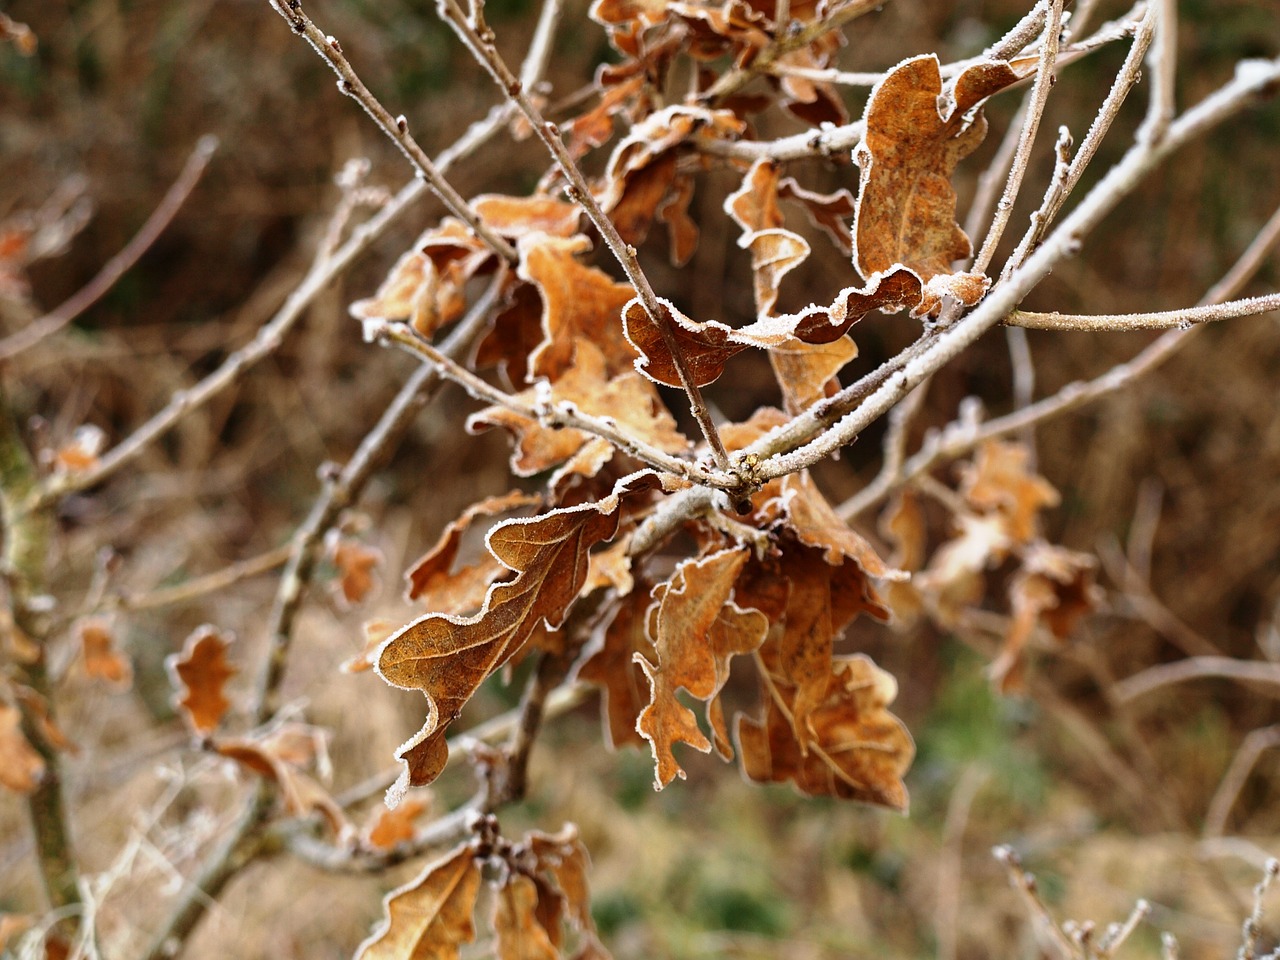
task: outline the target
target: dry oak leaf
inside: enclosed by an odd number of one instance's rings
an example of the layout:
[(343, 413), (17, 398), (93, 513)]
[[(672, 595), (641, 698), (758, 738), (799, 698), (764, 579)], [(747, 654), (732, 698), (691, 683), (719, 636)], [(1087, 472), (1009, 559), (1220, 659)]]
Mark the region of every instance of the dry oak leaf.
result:
[(476, 519), (542, 504), (541, 496), (512, 491), (504, 495), (486, 498), (468, 507), (461, 516), (446, 527), (433, 547), (413, 564), (406, 574), (406, 599), (420, 601), (431, 611), (443, 613), (461, 613), (479, 609), (490, 583), (506, 570), (487, 551), (479, 561), (461, 568), (456, 567), (464, 536)]
[(984, 591), (982, 571), (997, 565), (1007, 556), (1012, 545), (1008, 536), (1004, 517), (997, 514), (988, 516), (961, 515), (956, 518), (960, 529), (959, 535), (945, 542), (936, 549), (926, 569), (914, 577), (912, 582), (928, 606), (932, 617), (943, 626), (950, 627), (955, 625), (964, 609), (980, 601)]
[(658, 657), (655, 663), (636, 653), (636, 660), (647, 675), (651, 690), (650, 701), (635, 723), (639, 733), (650, 742), (655, 764), (655, 787), (660, 790), (676, 778), (686, 776), (673, 754), (673, 746), (680, 741), (708, 753), (713, 745), (699, 727), (692, 711), (678, 700), (676, 690), (682, 688), (707, 704), (708, 719), (717, 749), (727, 760), (733, 756), (719, 694), (729, 677), (729, 663), (733, 656), (753, 652), (763, 642), (769, 623), (763, 614), (755, 610), (744, 610), (732, 601), (733, 585), (750, 555), (746, 548), (736, 548), (681, 562), (670, 580), (655, 586), (646, 629)]
[(473, 917), (481, 882), (481, 868), (473, 845), (469, 841), (427, 865), (415, 879), (387, 894), (384, 900), (385, 919), (358, 948), (355, 960), (459, 960), (459, 944), (473, 942), (476, 934)]
[(376, 570), (383, 564), (385, 559), (381, 551), (376, 548), (367, 546), (356, 540), (331, 531), (336, 535), (327, 537), (329, 558), (339, 574), (330, 585), (331, 591), (340, 609), (349, 609), (362, 603), (374, 589), (377, 583)]
[(528, 283), (517, 283), (506, 291), (503, 304), (493, 321), (492, 327), (476, 348), (474, 365), (477, 370), (497, 366), (513, 386), (526, 384), (529, 379), (529, 356), (544, 340), (542, 324), (543, 309), (542, 300), (535, 286)]
[[(786, 344), (792, 337), (807, 343), (823, 344), (835, 341), (872, 310), (894, 310), (920, 301), (921, 287), (918, 278), (910, 269), (898, 268), (886, 274), (872, 277), (862, 289), (851, 287), (842, 290), (829, 307), (812, 306), (793, 314), (758, 318), (754, 323), (735, 329), (717, 321), (695, 322), (683, 314), (668, 300), (657, 298), (664, 319), (685, 359), (690, 375), (699, 387), (711, 383), (721, 375), (729, 358), (749, 347), (768, 349)], [(623, 315), (627, 338), (640, 354), (635, 368), (659, 384), (679, 387), (680, 382), (673, 358), (656, 324), (637, 297), (626, 305)]]
[[(286, 812), (295, 816), (305, 816), (314, 813), (320, 814), (336, 835), (345, 841), (353, 836), (354, 830), (341, 806), (320, 784), (302, 769), (316, 758), (317, 750), (323, 751), (323, 733), (313, 726), (295, 723), (283, 723), (257, 731), (248, 737), (216, 739), (213, 744), (214, 751), (244, 768), (275, 783), (278, 788)], [(320, 759), (322, 770), (327, 764), (327, 758), (321, 751)]]
[[(568, 916), (573, 925), (582, 933), (594, 933), (594, 922), (591, 914), (587, 877), (589, 865), (587, 850), (580, 840), (577, 827), (569, 822), (556, 834), (549, 834), (539, 831), (529, 831), (522, 844), (534, 856), (537, 872), (551, 876), (562, 897), (564, 905), (568, 907)], [(553, 940), (559, 943), (553, 932)]]
[(374, 618), (363, 623), (364, 644), (360, 652), (344, 661), (339, 668), (343, 673), (353, 674), (364, 672), (373, 669), (376, 651), (387, 638), (399, 628), (399, 623), (383, 618)]
[(620, 317), (623, 308), (636, 293), (630, 285), (616, 282), (601, 270), (583, 264), (576, 258), (590, 249), (590, 240), (580, 235), (566, 238), (532, 235), (520, 240), (518, 275), (536, 287), (542, 302), (540, 318), (542, 337), (528, 357), (528, 378), (544, 377), (555, 382), (573, 364), (577, 345), (588, 339), (602, 352), (606, 371), (613, 376), (630, 369), (638, 355), (623, 333)]
[(364, 832), (364, 843), (369, 847), (376, 850), (389, 850), (404, 842), (412, 840), (416, 834), (415, 822), (418, 816), (425, 812), (431, 805), (425, 800), (414, 798), (407, 798), (394, 811), (383, 806), (377, 808), (373, 819)]
[[(592, 148), (602, 145), (612, 137), (614, 132), (614, 116), (627, 110), (628, 101), (639, 98), (648, 79), (642, 74), (636, 74), (625, 78), (603, 90), (598, 103), (568, 122), (559, 125), (568, 133), (567, 146), (571, 155), (577, 160)], [(604, 87), (598, 71), (596, 82), (597, 89)]]
[[(610, 378), (604, 356), (591, 341), (582, 340), (577, 344), (573, 364), (553, 383), (536, 385), (519, 396), (527, 403), (551, 407), (564, 403), (586, 414), (609, 418), (625, 431), (670, 454), (680, 454), (689, 451), (691, 443), (677, 428), (676, 422), (651, 383), (631, 369)], [(467, 421), (468, 432), (477, 433), (494, 426), (502, 426), (517, 438), (510, 464), (512, 472), (519, 476), (531, 476), (571, 458), (589, 443), (601, 439), (571, 427), (549, 427), (504, 407), (494, 406), (473, 414)], [(598, 454), (590, 459), (595, 471), (579, 471), (593, 476), (603, 464)], [(612, 454), (612, 447), (602, 440), (606, 453)]]
[(984, 99), (1025, 76), (1003, 61), (984, 61), (967, 68), (944, 90), (938, 58), (931, 54), (908, 59), (890, 70), (872, 91), (865, 112), (866, 136), (852, 154), (860, 169), (860, 185), (854, 224), (854, 265), (865, 279), (901, 264), (915, 272), (924, 286), (921, 304), (913, 305), (913, 317), (935, 311), (943, 294), (951, 294), (968, 306), (977, 302), (989, 284), (988, 278), (967, 274), (952, 276), (952, 263), (971, 256), (971, 242), (955, 220), (956, 196), (951, 181), (957, 163), (979, 146), (986, 133), (986, 120), (976, 108)]
[(80, 644), (84, 660), (85, 673), (89, 678), (102, 680), (120, 689), (127, 689), (132, 685), (133, 669), (130, 660), (118, 649), (112, 628), (106, 620), (98, 617), (81, 619), (76, 625), (75, 632)]
[(497, 890), (493, 926), (496, 934), (497, 960), (559, 960), (560, 954), (553, 943), (547, 929), (539, 922), (536, 912), (539, 902), (538, 889), (533, 879), (511, 871)]
[(790, 339), (769, 350), (769, 359), (783, 396), (787, 411), (793, 415), (801, 412), (817, 401), (838, 391), (840, 385), (836, 376), (841, 369), (858, 355), (857, 346), (847, 334), (834, 341), (822, 344), (807, 344), (795, 339)]
[(851, 192), (843, 188), (829, 194), (820, 194), (803, 188), (794, 178), (786, 178), (778, 184), (778, 196), (801, 206), (813, 224), (823, 230), (846, 255), (852, 255), (853, 249), (851, 230), (846, 220), (853, 216), (857, 206)]
[(1029, 471), (1030, 452), (1022, 443), (988, 440), (980, 446), (972, 464), (963, 466), (959, 491), (972, 506), (983, 512), (997, 512), (1006, 519), (1006, 532), (1014, 543), (1027, 543), (1036, 536), (1038, 529), (1038, 514), (1042, 508), (1058, 506), (1060, 499), (1058, 491), (1043, 477)]
[(883, 561), (867, 541), (843, 520), (818, 489), (807, 470), (783, 478), (779, 498), (779, 507), (786, 526), (802, 544), (821, 549), (828, 564), (837, 565), (847, 559), (853, 561), (864, 572), (879, 579), (904, 580), (910, 576), (904, 571), (892, 569)]
[(1082, 617), (1096, 608), (1101, 593), (1093, 580), (1097, 561), (1091, 556), (1039, 541), (1030, 545), (1022, 551), (1022, 567), (1012, 578), (1009, 587), (1012, 618), (999, 655), (987, 671), (1002, 694), (1018, 692), (1023, 688), (1025, 669), (1025, 648), (1037, 625), (1044, 624), (1059, 642), (1068, 637)]
[(559, 628), (586, 580), (590, 548), (612, 538), (617, 531), (623, 497), (658, 487), (658, 477), (650, 470), (621, 479), (610, 496), (599, 502), (555, 510), (539, 517), (504, 521), (490, 530), (485, 542), (493, 556), (516, 575), (512, 579), (490, 586), (480, 613), (468, 618), (432, 613), (412, 622), (385, 642), (378, 655), (376, 671), (391, 685), (425, 692), (429, 710), (422, 729), (395, 753), (406, 767), (388, 793), (388, 805), (394, 807), (409, 786), (423, 786), (436, 779), (448, 760), (445, 732), (484, 681), (517, 654), (542, 624)]
[(615, 750), (627, 745), (640, 746), (645, 742), (636, 727), (637, 718), (650, 701), (650, 689), (646, 676), (637, 662), (638, 657), (654, 663), (658, 658), (646, 631), (650, 599), (649, 590), (636, 590), (616, 603), (612, 616), (602, 634), (598, 647), (590, 647), (588, 656), (578, 667), (576, 677), (579, 682), (590, 683), (600, 687), (602, 692), (602, 718), (608, 745)]
[(99, 455), (105, 447), (107, 436), (104, 430), (93, 424), (84, 424), (75, 428), (69, 441), (52, 454), (52, 464), (57, 473), (74, 475), (94, 469), (99, 465)]
[(779, 294), (779, 288), (782, 278), (806, 259), (811, 251), (809, 244), (796, 233), (782, 228), (785, 219), (778, 205), (779, 168), (777, 164), (765, 158), (759, 158), (748, 170), (739, 189), (725, 198), (724, 209), (742, 230), (737, 246), (750, 251), (752, 259), (753, 287), (757, 317), (771, 316)]
[(211, 625), (203, 625), (189, 635), (180, 654), (170, 654), (164, 662), (176, 691), (174, 704), (189, 727), (199, 736), (207, 737), (219, 726), (231, 703), (223, 693), (226, 682), (238, 671), (226, 661), (226, 651), (231, 641), (230, 636), (225, 636)]
[(9, 704), (0, 703), (0, 786), (18, 793), (31, 793), (39, 786), (45, 772), (45, 762), (27, 739), (21, 729), (21, 714), (18, 708)]
[[(879, 523), (880, 534), (895, 548), (889, 561), (894, 567), (914, 573), (922, 567), (926, 559), (927, 531), (924, 514), (918, 495), (909, 488), (903, 488), (892, 501), (881, 516)], [(924, 607), (924, 602), (917, 585), (911, 582), (891, 582), (886, 585), (884, 596), (886, 605), (892, 613), (892, 623), (896, 628), (906, 629), (916, 622)]]
[(906, 813), (908, 794), (902, 779), (914, 756), (914, 743), (904, 724), (886, 709), (896, 696), (897, 681), (862, 654), (834, 657), (825, 696), (809, 718), (813, 734), (805, 751), (796, 737), (791, 715), (796, 691), (775, 673), (767, 646), (761, 653), (766, 703), (762, 717), (755, 719), (739, 714), (737, 732), (743, 772), (755, 782), (793, 782), (801, 792), (811, 796), (827, 795), (891, 808)]

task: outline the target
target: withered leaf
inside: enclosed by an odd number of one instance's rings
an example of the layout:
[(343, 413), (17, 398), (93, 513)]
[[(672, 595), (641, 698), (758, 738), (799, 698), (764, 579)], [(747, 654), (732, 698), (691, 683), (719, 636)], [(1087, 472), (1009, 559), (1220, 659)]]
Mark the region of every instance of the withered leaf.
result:
[(582, 843), (575, 825), (569, 822), (556, 834), (549, 834), (539, 831), (530, 831), (523, 842), (534, 856), (537, 870), (551, 877), (568, 907), (568, 918), (580, 932), (589, 933), (594, 931), (587, 879), (589, 861), (586, 849)]
[(760, 611), (740, 609), (731, 599), (734, 583), (750, 555), (746, 548), (736, 548), (681, 562), (670, 580), (660, 584), (653, 591), (654, 602), (649, 609), (647, 631), (658, 658), (653, 663), (638, 653), (635, 657), (649, 679), (651, 690), (650, 704), (641, 712), (636, 725), (640, 734), (650, 742), (655, 762), (655, 786), (660, 789), (684, 774), (671, 749), (680, 741), (705, 752), (713, 746), (699, 728), (693, 713), (676, 698), (679, 687), (708, 704), (708, 716), (718, 750), (726, 757), (732, 756), (718, 695), (729, 677), (729, 663), (733, 656), (752, 652), (762, 644), (769, 623)]
[(45, 762), (24, 735), (21, 728), (21, 714), (17, 707), (0, 702), (0, 785), (9, 790), (20, 793), (30, 793), (39, 786), (45, 770)]
[(386, 641), (378, 656), (377, 671), (388, 683), (402, 688), (423, 690), (428, 699), (428, 714), (422, 729), (396, 752), (406, 769), (387, 795), (393, 807), (407, 787), (429, 784), (447, 763), (446, 730), (484, 680), (520, 651), (540, 624), (559, 627), (586, 580), (589, 548), (614, 536), (620, 520), (619, 509), (624, 495), (656, 486), (657, 476), (648, 470), (620, 480), (612, 495), (601, 502), (559, 509), (539, 517), (504, 521), (488, 532), (487, 547), (496, 559), (516, 574), (513, 579), (490, 586), (482, 611), (469, 618), (432, 613), (416, 620)]
[(176, 692), (175, 706), (189, 727), (199, 736), (207, 736), (217, 729), (231, 704), (223, 693), (226, 682), (237, 672), (226, 660), (226, 651), (231, 641), (211, 625), (203, 625), (195, 630), (185, 641), (182, 653), (169, 655), (165, 662)]
[(539, 900), (537, 886), (531, 878), (517, 873), (510, 873), (497, 891), (495, 912), (493, 924), (496, 935), (498, 960), (559, 960), (560, 954), (551, 940), (547, 930), (539, 921), (536, 912)]
[[(691, 376), (700, 387), (719, 378), (729, 358), (749, 347), (766, 349), (782, 345), (792, 338), (816, 344), (835, 342), (872, 309), (891, 310), (919, 302), (921, 291), (920, 281), (912, 271), (900, 267), (887, 274), (873, 277), (863, 290), (851, 287), (841, 291), (829, 307), (811, 307), (795, 314), (759, 318), (755, 323), (735, 329), (717, 321), (697, 322), (690, 319), (669, 302), (659, 297), (658, 303), (686, 361)], [(623, 313), (626, 335), (640, 355), (635, 367), (655, 382), (670, 386), (680, 386), (676, 367), (659, 329), (637, 297), (627, 304)]]
[(1010, 581), (1009, 594), (1013, 616), (1000, 653), (987, 671), (1002, 694), (1008, 694), (1022, 690), (1025, 670), (1025, 648), (1036, 626), (1043, 623), (1058, 640), (1065, 640), (1081, 618), (1097, 606), (1100, 594), (1093, 578), (1097, 562), (1091, 556), (1037, 541), (1023, 551), (1021, 568)]
[(68, 474), (77, 474), (96, 468), (99, 462), (99, 455), (105, 446), (107, 438), (105, 431), (93, 424), (85, 424), (75, 428), (71, 439), (57, 450), (53, 455), (53, 467), (58, 472)]
[(285, 723), (259, 731), (248, 737), (216, 739), (213, 745), (215, 752), (237, 763), (242, 767), (275, 783), (279, 789), (285, 810), (291, 815), (300, 816), (317, 813), (322, 816), (336, 835), (344, 839), (352, 835), (353, 829), (341, 807), (318, 782), (301, 769), (312, 760), (317, 732), (315, 728), (300, 724)]
[(342, 663), (339, 668), (342, 672), (352, 674), (365, 672), (373, 668), (376, 651), (387, 638), (398, 629), (398, 623), (382, 618), (374, 618), (363, 623), (364, 643), (362, 650)]
[(577, 680), (599, 686), (602, 691), (602, 712), (609, 745), (615, 750), (625, 745), (641, 745), (644, 741), (635, 726), (641, 711), (650, 702), (650, 690), (645, 675), (636, 661), (637, 655), (650, 662), (656, 661), (657, 656), (646, 630), (650, 600), (648, 591), (637, 590), (618, 602), (613, 616), (603, 634), (601, 645), (578, 667)]
[(737, 731), (743, 771), (756, 782), (792, 782), (806, 795), (828, 795), (906, 811), (908, 798), (902, 779), (914, 755), (914, 744), (905, 726), (886, 708), (896, 696), (896, 681), (864, 655), (834, 657), (825, 697), (810, 716), (812, 738), (803, 751), (791, 721), (795, 690), (773, 672), (767, 648), (761, 655), (766, 666), (764, 715), (756, 720), (740, 714)]
[[(552, 402), (568, 404), (586, 414), (609, 417), (633, 435), (668, 453), (684, 453), (692, 445), (678, 430), (674, 419), (651, 384), (632, 369), (609, 378), (605, 357), (591, 341), (583, 340), (577, 344), (573, 365), (546, 389), (535, 387), (521, 394), (521, 399), (533, 403), (548, 399)], [(502, 426), (515, 435), (518, 440), (511, 461), (511, 470), (519, 476), (531, 476), (569, 459), (593, 439), (592, 435), (574, 428), (546, 427), (531, 419), (504, 407), (494, 406), (472, 415), (467, 422), (467, 429), (474, 433), (491, 426)]]
[(737, 245), (750, 251), (752, 260), (754, 298), (758, 317), (771, 316), (783, 277), (807, 258), (810, 252), (809, 244), (800, 236), (782, 228), (784, 218), (778, 205), (779, 166), (765, 157), (754, 162), (746, 174), (739, 189), (725, 198), (724, 209), (743, 230)]
[(1010, 545), (1004, 518), (998, 515), (981, 517), (966, 514), (956, 517), (961, 533), (937, 547), (924, 572), (913, 577), (913, 583), (928, 602), (932, 616), (945, 626), (953, 625), (962, 610), (980, 599), (983, 591), (982, 570), (999, 563), (1008, 553)]
[(955, 220), (956, 196), (950, 181), (957, 163), (979, 146), (986, 133), (985, 117), (973, 110), (987, 97), (1021, 78), (1019, 72), (1005, 62), (985, 61), (969, 67), (944, 90), (937, 57), (931, 54), (908, 59), (891, 70), (872, 91), (865, 113), (866, 135), (853, 154), (860, 169), (860, 186), (854, 226), (854, 265), (865, 279), (900, 264), (914, 271), (928, 288), (924, 301), (912, 310), (918, 316), (933, 309), (944, 292), (958, 296), (964, 304), (972, 304), (986, 291), (984, 277), (951, 281), (952, 263), (970, 256), (970, 240)]
[(476, 519), (540, 504), (540, 496), (512, 491), (504, 495), (487, 498), (467, 508), (461, 516), (446, 527), (435, 545), (414, 564), (406, 574), (407, 585), (406, 599), (423, 601), (430, 611), (445, 613), (459, 613), (479, 608), (489, 585), (504, 569), (487, 553), (480, 561), (458, 570), (455, 566), (465, 533)]
[(380, 805), (376, 810), (374, 820), (365, 831), (364, 840), (369, 847), (380, 850), (390, 850), (399, 844), (413, 839), (416, 833), (415, 824), (416, 818), (428, 809), (429, 805), (424, 799), (407, 798), (393, 810)]
[(1015, 543), (1024, 543), (1033, 539), (1037, 533), (1039, 512), (1042, 508), (1055, 506), (1061, 501), (1058, 492), (1047, 480), (1029, 470), (1030, 452), (1023, 444), (990, 439), (979, 447), (973, 463), (964, 467), (961, 476), (960, 492), (971, 505), (983, 512), (997, 512), (1006, 519), (1006, 534)]
[(792, 338), (769, 350), (770, 362), (782, 392), (787, 411), (796, 415), (818, 400), (835, 392), (840, 385), (835, 376), (844, 366), (858, 355), (857, 347), (849, 336), (845, 335), (834, 341), (822, 344), (807, 344)]
[(347, 609), (362, 603), (374, 589), (377, 582), (376, 571), (384, 562), (383, 554), (376, 548), (368, 546), (353, 538), (342, 536), (328, 538), (329, 559), (337, 570), (338, 576), (331, 586), (333, 594), (340, 608)]
[(624, 336), (620, 319), (622, 309), (636, 293), (630, 285), (616, 282), (601, 270), (580, 263), (576, 257), (590, 248), (590, 241), (581, 235), (569, 238), (532, 235), (520, 241), (518, 275), (535, 286), (542, 299), (541, 324), (542, 338), (528, 358), (529, 377), (544, 377), (555, 382), (573, 364), (576, 346), (585, 339), (591, 341), (602, 354), (606, 371), (611, 376), (630, 370), (636, 358), (636, 352)]
[(105, 681), (120, 689), (126, 689), (132, 684), (133, 670), (130, 660), (118, 649), (112, 628), (105, 619), (94, 617), (83, 619), (77, 623), (75, 630), (84, 659), (85, 672), (88, 677)]
[(890, 569), (865, 539), (836, 514), (834, 509), (818, 489), (806, 470), (783, 478), (779, 503), (787, 526), (802, 544), (822, 549), (826, 562), (833, 565), (842, 563), (845, 559), (852, 560), (865, 573), (878, 578), (905, 579), (905, 574)]
[(842, 188), (830, 194), (821, 194), (805, 189), (793, 178), (786, 178), (778, 183), (778, 197), (790, 200), (801, 206), (814, 224), (824, 230), (832, 239), (836, 246), (848, 255), (852, 254), (853, 247), (851, 231), (847, 219), (853, 216), (856, 208), (854, 197), (847, 189)]
[(383, 899), (386, 917), (377, 929), (358, 947), (356, 960), (458, 960), (460, 944), (472, 942), (476, 938), (473, 916), (481, 882), (481, 870), (472, 845), (467, 842), (427, 865), (415, 879), (391, 892)]
[(473, 198), (470, 203), (471, 208), (483, 222), (505, 238), (518, 239), (531, 234), (541, 233), (561, 237), (569, 237), (577, 232), (582, 210), (577, 205), (545, 195), (517, 196), (498, 194), (485, 194)]

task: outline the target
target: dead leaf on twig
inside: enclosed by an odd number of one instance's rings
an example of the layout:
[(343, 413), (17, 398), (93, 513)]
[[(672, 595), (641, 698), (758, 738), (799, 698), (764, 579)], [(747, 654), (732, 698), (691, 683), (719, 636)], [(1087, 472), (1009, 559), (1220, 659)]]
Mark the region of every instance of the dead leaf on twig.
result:
[(198, 628), (188, 637), (180, 654), (171, 654), (165, 662), (176, 691), (175, 704), (187, 725), (199, 736), (206, 737), (217, 729), (230, 706), (224, 692), (225, 683), (238, 671), (226, 661), (226, 652), (231, 640), (210, 624)]

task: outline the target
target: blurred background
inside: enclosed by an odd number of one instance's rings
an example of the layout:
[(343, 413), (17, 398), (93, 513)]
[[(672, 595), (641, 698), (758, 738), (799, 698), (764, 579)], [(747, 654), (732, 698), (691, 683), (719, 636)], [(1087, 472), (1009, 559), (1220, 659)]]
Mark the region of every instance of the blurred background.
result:
[[(1145, 896), (1154, 912), (1127, 955), (1156, 955), (1159, 928), (1175, 932), (1191, 960), (1233, 954), (1262, 853), (1280, 854), (1280, 765), (1265, 753), (1231, 808), (1226, 841), (1203, 842), (1206, 809), (1247, 734), (1280, 722), (1273, 693), (1219, 680), (1178, 685), (1118, 710), (1108, 685), (1205, 642), (1231, 658), (1280, 658), (1280, 322), (1272, 315), (1221, 323), (1134, 387), (1038, 429), (1038, 469), (1063, 495), (1044, 520), (1049, 541), (1102, 557), (1107, 599), (1065, 648), (1036, 655), (1034, 696), (1000, 698), (983, 675), (992, 640), (922, 626), (906, 634), (860, 623), (847, 640), (899, 678), (897, 708), (917, 741), (909, 818), (743, 783), (736, 769), (686, 751), (689, 779), (655, 795), (649, 756), (602, 745), (596, 699), (549, 724), (535, 753), (530, 800), (501, 816), (506, 831), (576, 822), (592, 855), (596, 919), (616, 958), (1037, 957), (1029, 921), (989, 848), (1012, 843), (1058, 916), (1112, 922)], [(36, 445), (55, 451), (86, 423), (115, 442), (250, 339), (301, 279), (339, 193), (333, 178), (351, 157), (371, 158), (370, 182), (396, 189), (410, 177), (405, 162), (264, 0), (16, 0), (2, 10), (39, 37), (34, 57), (0, 46), (0, 222), (74, 195), (93, 210), (63, 251), (6, 278), (5, 335), (79, 290), (143, 223), (204, 133), (222, 142), (200, 185), (143, 260), (70, 328), (7, 361), (0, 374)], [(319, 464), (345, 461), (414, 366), (406, 356), (364, 344), (346, 305), (371, 294), (393, 261), (442, 211), (428, 198), (317, 300), (280, 350), (157, 444), (128, 472), (65, 505), (52, 567), (55, 596), (74, 609), (88, 590), (101, 546), (120, 554), (119, 584), (135, 593), (182, 581), (285, 544), (317, 493)], [(247, 691), (276, 579), (268, 574), (185, 604), (128, 614), (116, 626), (137, 674), (132, 690), (117, 693), (79, 673), (68, 637), (59, 668), (62, 723), (81, 751), (68, 761), (73, 818), (90, 873), (128, 862), (100, 918), (118, 957), (146, 941), (159, 907), (233, 808), (234, 783), (193, 752), (173, 715), (163, 661), (195, 626), (211, 621), (238, 634), (236, 691)], [(472, 400), (446, 389), (363, 500), (364, 539), (386, 555), (379, 593), (355, 613), (316, 587), (302, 619), (285, 692), (332, 733), (335, 791), (387, 769), (395, 747), (421, 723), (421, 699), (336, 667), (363, 646), (362, 621), (416, 615), (400, 598), (400, 573), (469, 502), (511, 489), (505, 437), (463, 433)], [(1271, 101), (1227, 124), (1159, 170), (1025, 304), (1030, 309), (1093, 314), (1193, 305), (1237, 258), (1280, 203), (1280, 102)], [(496, 102), (498, 93), (423, 0), (316, 0), (307, 7), (394, 115), (401, 112), (429, 153), (444, 148)], [(211, 911), (188, 956), (348, 957), (380, 914), (379, 897), (414, 868), (372, 878), (321, 875), (284, 858), (249, 867)], [(1027, 10), (1017, 0), (895, 0), (851, 26), (839, 66), (869, 72), (930, 50), (946, 61), (977, 54)], [(693, 213), (703, 226), (703, 248), (689, 268), (670, 268), (658, 230), (640, 255), (657, 289), (699, 318), (741, 323), (751, 315), (750, 272), (719, 205), (741, 175), (724, 167), (700, 173)], [(1268, 0), (1180, 0), (1178, 105), (1190, 105), (1230, 78), (1237, 60), (1280, 53), (1280, 8)], [(995, 331), (936, 377), (920, 426), (943, 425), (970, 394), (995, 415), (1011, 409), (1011, 367), (1004, 332)], [(1030, 333), (1040, 397), (1134, 356), (1154, 335)], [(450, 174), (460, 193), (529, 192), (548, 165), (537, 144), (503, 136)], [(1068, 125), (1079, 141), (1125, 53), (1118, 43), (1062, 70), (1042, 129)], [(581, 0), (569, 0), (549, 76), (552, 103), (590, 82), (595, 65), (615, 56)], [(0, 797), (0, 911), (30, 912), (39, 901), (22, 804), (6, 793)], [(766, 361), (742, 357), (708, 396), (726, 419), (778, 401)], [(853, 331), (861, 354), (844, 372), (846, 383), (911, 342), (919, 328), (902, 315), (867, 319)], [(874, 429), (815, 475), (834, 503), (853, 493), (878, 470), (880, 432)], [(795, 297), (822, 296), (850, 272), (838, 250), (820, 246), (788, 285)], [(529, 0), (487, 4), (501, 49), (518, 61), (538, 10)], [(1016, 94), (990, 103), (991, 136), (956, 176), (962, 209), (1016, 109)], [(1096, 160), (1086, 187), (1125, 151), (1145, 107), (1141, 86)], [(812, 190), (857, 185), (851, 164), (814, 159), (788, 169)], [(1052, 167), (1047, 132), (1010, 232), (1015, 240)], [(477, 721), (511, 708), (520, 688), (489, 684), (468, 712)], [(439, 812), (468, 795), (469, 773), (455, 764), (435, 790)], [(1134, 579), (1118, 559), (1131, 538), (1150, 543), (1150, 577)], [(761, 137), (797, 132), (799, 123), (775, 110), (758, 121)], [(1244, 294), (1276, 290), (1280, 260), (1273, 255)], [(991, 572), (989, 608), (1005, 614), (1004, 570)], [(159, 823), (139, 844), (139, 811), (158, 811)], [(866, 90), (847, 91), (849, 114), (860, 116)], [(942, 511), (928, 514), (936, 542), (948, 532)], [(1105, 2), (1095, 23), (1126, 8)]]

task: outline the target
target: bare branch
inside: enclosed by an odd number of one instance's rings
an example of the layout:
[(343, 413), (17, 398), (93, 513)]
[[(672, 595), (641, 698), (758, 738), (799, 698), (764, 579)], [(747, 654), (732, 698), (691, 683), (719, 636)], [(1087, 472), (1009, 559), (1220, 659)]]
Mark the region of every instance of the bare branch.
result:
[(1228, 817), (1257, 761), (1265, 751), (1280, 747), (1280, 724), (1251, 731), (1244, 739), (1233, 758), (1208, 807), (1201, 835), (1206, 838), (1220, 837), (1224, 834)]
[(31, 347), (68, 325), (106, 294), (155, 242), (169, 225), (197, 184), (218, 146), (217, 137), (207, 135), (200, 138), (177, 178), (140, 229), (122, 250), (104, 264), (95, 277), (59, 307), (8, 337), (0, 341), (0, 362), (5, 360)]
[(1163, 687), (1198, 679), (1214, 678), (1225, 679), (1256, 685), (1269, 696), (1280, 698), (1280, 664), (1267, 662), (1238, 660), (1233, 658), (1204, 656), (1190, 658), (1149, 668), (1118, 683), (1114, 690), (1117, 700), (1123, 704), (1151, 693)]
[(1007, 326), (1044, 330), (1088, 332), (1187, 329), (1193, 325), (1262, 314), (1280, 309), (1280, 294), (1268, 294), (1222, 303), (1151, 313), (1086, 316), (1015, 311), (1004, 321)]

